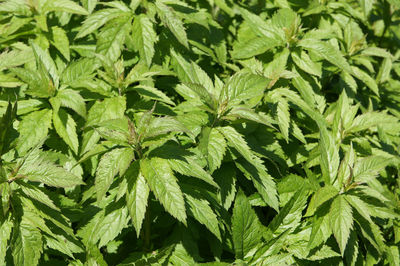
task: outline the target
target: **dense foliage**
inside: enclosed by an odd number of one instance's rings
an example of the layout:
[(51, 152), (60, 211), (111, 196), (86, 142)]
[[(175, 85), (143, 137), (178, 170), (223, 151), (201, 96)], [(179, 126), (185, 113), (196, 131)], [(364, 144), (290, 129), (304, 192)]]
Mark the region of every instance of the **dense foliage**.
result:
[(80, 0), (0, 0), (0, 265), (191, 265), (204, 262), (208, 265), (242, 264), (257, 265), (399, 265), (400, 229), (399, 189), (400, 157), (400, 0), (341, 0), (337, 1), (275, 0), (130, 0), (116, 1)]

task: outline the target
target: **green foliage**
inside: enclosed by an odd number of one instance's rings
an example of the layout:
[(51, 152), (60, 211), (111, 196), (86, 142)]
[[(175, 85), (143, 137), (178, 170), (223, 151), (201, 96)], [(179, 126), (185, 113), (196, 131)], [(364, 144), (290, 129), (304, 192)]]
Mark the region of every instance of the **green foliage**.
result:
[(305, 1), (287, 0), (262, 1), (250, 0), (134, 0), (112, 1), (84, 0), (1, 0), (0, 5), (0, 265), (315, 265), (400, 265), (400, 178), (400, 26), (400, 2), (396, 0)]

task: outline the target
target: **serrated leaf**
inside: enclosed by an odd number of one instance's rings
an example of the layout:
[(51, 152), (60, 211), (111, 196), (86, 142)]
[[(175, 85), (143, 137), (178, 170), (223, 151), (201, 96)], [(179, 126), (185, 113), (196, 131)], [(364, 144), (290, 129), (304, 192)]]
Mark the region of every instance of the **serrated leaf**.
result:
[[(94, 70), (96, 69), (97, 64), (96, 64), (94, 59), (90, 58), (83, 58), (75, 61), (71, 61), (63, 72), (61, 76), (61, 79), (63, 83), (69, 85), (73, 87), (81, 87), (83, 82), (92, 78)], [(58, 92), (58, 94), (60, 93), (66, 90), (62, 90)]]
[(306, 52), (302, 50), (303, 51), (297, 52), (293, 52), (291, 53), (291, 57), (297, 66), (302, 70), (308, 73), (316, 76), (321, 77), (322, 73), (322, 70), (320, 65), (312, 60)]
[(290, 118), (289, 107), (287, 102), (282, 100), (278, 102), (277, 107), (277, 117), (279, 128), (287, 142), (289, 141), (289, 134)]
[[(115, 119), (123, 117), (126, 107), (126, 101), (125, 97), (114, 97), (112, 98), (107, 98), (102, 101), (97, 101), (90, 109), (87, 116), (86, 127), (90, 127), (91, 126), (107, 120)], [(92, 130), (87, 132), (83, 135), (83, 139), (81, 147), (81, 154), (83, 154), (90, 150), (98, 141), (100, 137), (98, 133)]]
[(186, 48), (190, 48), (189, 47), (188, 41), (185, 29), (182, 22), (177, 16), (171, 7), (170, 7), (166, 5), (160, 1), (156, 1), (157, 12), (158, 12), (161, 20), (165, 27), (166, 26), (170, 30), (180, 43), (186, 47)]
[(379, 89), (377, 85), (375, 80), (369, 75), (358, 67), (353, 66), (351, 67), (353, 75), (367, 85), (375, 94), (379, 96)]
[(219, 223), (216, 215), (213, 211), (209, 204), (206, 200), (197, 198), (190, 195), (190, 194), (186, 193), (185, 196), (188, 207), (188, 212), (199, 222), (204, 225), (209, 230), (221, 241), (222, 241), (219, 227)]
[(258, 113), (252, 109), (246, 106), (242, 105), (238, 105), (231, 109), (227, 115), (223, 117), (223, 119), (232, 120), (232, 117), (239, 119), (243, 119), (247, 120), (266, 125), (266, 126), (273, 127), (272, 125), (275, 121), (268, 115), (264, 113)]
[(50, 1), (46, 2), (45, 9), (47, 11), (59, 11), (61, 10), (65, 12), (70, 13), (84, 15), (88, 15), (88, 13), (85, 9), (74, 2), (69, 0), (52, 0), (54, 1)]
[(137, 237), (139, 236), (146, 211), (148, 198), (150, 190), (143, 175), (141, 174), (138, 163), (133, 163), (127, 171), (126, 176), (128, 180), (128, 187), (126, 195), (127, 206), (133, 224), (135, 228)]
[(388, 165), (391, 161), (386, 158), (387, 157), (379, 156), (371, 156), (363, 158), (362, 158), (355, 163), (353, 173), (353, 177), (355, 181), (363, 182), (367, 182), (372, 179), (376, 177), (380, 171)]
[(25, 182), (18, 182), (23, 193), (30, 198), (40, 202), (57, 211), (61, 211), (60, 210), (48, 196), (44, 190), (37, 187), (29, 184)]
[(38, 73), (31, 70), (20, 68), (14, 68), (10, 71), (29, 86), (28, 90), (26, 90), (26, 94), (41, 98), (46, 98), (50, 97), (54, 95), (55, 89), (51, 84), (49, 77), (45, 75), (40, 71)]
[(76, 132), (76, 123), (72, 116), (62, 109), (57, 110), (59, 111), (55, 110), (53, 113), (53, 124), (55, 129), (57, 133), (65, 142), (72, 150), (75, 154), (78, 154), (78, 149), (79, 145), (78, 136)]
[(121, 54), (121, 51), (127, 35), (129, 33), (131, 17), (129, 16), (121, 16), (109, 22), (103, 29), (99, 35), (96, 45), (96, 52), (107, 57), (107, 58), (113, 62), (115, 62)]
[(233, 167), (226, 166), (222, 166), (222, 167), (213, 173), (213, 175), (215, 178), (215, 182), (219, 185), (220, 189), (218, 197), (219, 197), (223, 206), (226, 210), (229, 210), (235, 198), (236, 192), (236, 173)]
[(135, 18), (132, 28), (132, 33), (136, 46), (139, 51), (141, 58), (143, 58), (147, 65), (150, 66), (155, 52), (154, 45), (157, 40), (157, 35), (153, 27), (153, 24), (149, 18), (143, 14), (141, 14)]
[(171, 168), (175, 171), (181, 174), (198, 178), (198, 179), (202, 180), (216, 188), (219, 188), (217, 184), (214, 182), (213, 177), (209, 174), (199, 165), (193, 160), (188, 158), (183, 158), (185, 159), (168, 159), (168, 162)]
[(313, 249), (326, 241), (332, 234), (332, 230), (330, 224), (329, 207), (331, 206), (323, 205), (323, 207), (319, 212), (314, 218), (312, 221), (312, 230), (310, 236), (310, 238), (307, 246), (309, 250)]
[(5, 219), (0, 225), (0, 239), (2, 239), (2, 241), (0, 243), (0, 264), (6, 265), (5, 264), (5, 259), (7, 250), (9, 245), (8, 244), (9, 239), (10, 239), (13, 226), (13, 224), (11, 220), (9, 219)]
[(146, 131), (143, 135), (143, 138), (151, 138), (155, 137), (172, 132), (185, 132), (189, 134), (187, 135), (192, 135), (179, 121), (172, 117), (169, 117), (165, 116), (167, 117), (157, 117), (152, 119), (148, 125), (146, 129)]
[(222, 100), (226, 100), (229, 106), (233, 106), (238, 104), (241, 102), (249, 99), (263, 94), (264, 90), (268, 87), (269, 79), (259, 75), (255, 75), (250, 73), (241, 73), (239, 72), (231, 77), (226, 83), (223, 91), (223, 95)]
[(132, 149), (128, 148), (117, 148), (108, 152), (102, 156), (98, 165), (96, 173), (95, 185), (97, 198), (97, 201), (101, 201), (104, 197), (113, 182), (114, 178), (117, 174), (123, 175), (129, 166), (134, 157)]
[(57, 26), (53, 26), (52, 29), (53, 44), (68, 61), (70, 60), (69, 40), (68, 39), (66, 32), (61, 28)]
[(176, 178), (173, 174), (171, 169), (167, 161), (160, 158), (155, 157), (150, 159), (144, 159), (140, 160), (140, 170), (143, 175), (148, 183), (151, 190), (164, 207), (170, 214), (183, 223), (186, 224), (186, 210), (182, 192), (177, 182)]
[(398, 123), (398, 119), (395, 117), (382, 112), (368, 112), (358, 116), (354, 119), (352, 124), (346, 131), (350, 133), (362, 131), (364, 130), (373, 128), (379, 125), (390, 124), (394, 124)]
[(34, 42), (33, 41), (29, 44), (31, 44), (35, 57), (37, 61), (38, 62), (43, 65), (43, 66), (50, 76), (51, 77), (55, 87), (57, 88), (59, 84), (59, 74), (56, 66), (53, 60), (49, 54), (48, 51), (45, 51), (39, 46)]
[(43, 250), (43, 246), (42, 237), (39, 230), (31, 225), (29, 222), (22, 218), (22, 221), (14, 227), (12, 239), (11, 244), (13, 259), (15, 265), (22, 265), (26, 266), (37, 265), (40, 257)]
[(238, 9), (240, 13), (246, 21), (248, 23), (251, 25), (251, 30), (253, 30), (257, 35), (264, 36), (267, 38), (279, 41), (281, 44), (283, 41), (277, 29), (270, 24), (266, 23), (261, 17), (254, 14), (243, 8), (238, 7)]
[(320, 149), (321, 157), (320, 161), (321, 165), (321, 169), (323, 176), (326, 185), (333, 184), (337, 176), (337, 172), (339, 167), (340, 160), (339, 155), (338, 148), (332, 135), (324, 126), (320, 126)]
[(261, 231), (260, 225), (261, 226), (257, 216), (251, 206), (243, 191), (239, 191), (236, 198), (233, 210), (232, 221), (232, 235), (235, 253), (237, 259), (244, 259), (251, 250), (256, 247), (259, 242), (261, 238), (260, 229)]
[(77, 35), (76, 38), (81, 38), (93, 32), (102, 26), (109, 21), (124, 14), (121, 10), (113, 8), (108, 8), (110, 9), (104, 9), (97, 11), (86, 18)]
[(320, 56), (332, 64), (337, 66), (337, 67), (346, 71), (350, 73), (352, 73), (352, 69), (351, 69), (349, 64), (338, 49), (333, 46), (328, 42), (324, 42), (314, 39), (303, 39), (297, 44), (299, 45), (314, 52), (319, 56)]
[(327, 185), (323, 187), (318, 189), (311, 199), (310, 203), (309, 203), (307, 211), (306, 216), (310, 216), (314, 214), (317, 209), (326, 202), (337, 196), (339, 192), (336, 188), (330, 185)]
[(354, 169), (355, 156), (355, 152), (354, 152), (352, 143), (350, 143), (350, 147), (346, 153), (346, 154), (341, 163), (338, 172), (338, 176), (337, 180), (338, 180), (339, 187), (342, 187), (345, 181), (349, 180), (350, 177), (351, 179), (353, 174), (352, 171), (353, 167)]
[(159, 102), (164, 102), (173, 106), (176, 104), (164, 93), (156, 88), (150, 87), (151, 86), (138, 85), (131, 89), (137, 91), (139, 94), (154, 100), (161, 101)]
[(247, 176), (253, 180), (253, 184), (262, 196), (265, 201), (273, 208), (277, 211), (279, 206), (277, 195), (276, 186), (271, 176), (267, 172), (264, 166), (259, 158), (254, 155), (244, 139), (234, 128), (230, 127), (221, 127), (217, 129), (224, 135), (228, 142), (228, 146), (232, 147), (240, 153), (247, 161), (239, 161), (235, 162), (241, 167), (239, 169), (244, 172)]
[(19, 125), (19, 132), (20, 134), (17, 143), (17, 149), (19, 154), (23, 155), (29, 150), (34, 147), (43, 140), (47, 135), (49, 127), (50, 128), (52, 120), (52, 109), (45, 109), (44, 110), (36, 111), (29, 114), (25, 116), (22, 120)]
[[(207, 90), (210, 95), (217, 97), (217, 95), (214, 90), (214, 86), (212, 81), (206, 72), (198, 65), (194, 62), (188, 62), (182, 55), (178, 53), (171, 49), (171, 54), (173, 58), (173, 66), (175, 70), (177, 75), (184, 83), (188, 83), (199, 84), (203, 86)], [(192, 88), (192, 95), (199, 95), (195, 92), (194, 92)], [(197, 96), (191, 96), (194, 97), (199, 97)]]
[(124, 228), (127, 226), (129, 219), (128, 211), (126, 207), (121, 207), (112, 211), (105, 216), (101, 223), (96, 229), (95, 233), (100, 235), (99, 248), (104, 246), (117, 237), (122, 230)]
[(231, 53), (233, 58), (236, 59), (242, 59), (251, 58), (257, 55), (258, 55), (262, 54), (278, 45), (279, 45), (279, 41), (272, 39), (264, 37), (258, 37), (245, 41), (247, 42), (242, 42), (234, 43), (232, 52)]
[(349, 238), (351, 230), (353, 226), (353, 219), (352, 210), (350, 206), (343, 195), (338, 195), (333, 201), (331, 205), (329, 213), (330, 221), (331, 228), (339, 246), (342, 256), (344, 254), (347, 242)]
[(224, 137), (220, 134), (218, 130), (214, 128), (203, 128), (202, 133), (199, 144), (199, 148), (205, 157), (207, 161), (209, 169), (211, 173), (220, 167), (222, 160), (224, 156), (227, 144)]
[(65, 169), (61, 167), (56, 165), (49, 161), (37, 150), (30, 153), (28, 157), (25, 160), (18, 173), (24, 176), (29, 180), (35, 182), (41, 182), (47, 185), (57, 187), (72, 187), (78, 185), (84, 184), (81, 179)]
[(73, 110), (82, 117), (86, 119), (86, 104), (84, 98), (80, 95), (78, 91), (73, 90), (69, 89), (59, 90), (56, 96), (56, 98), (60, 101), (60, 105), (69, 108)]

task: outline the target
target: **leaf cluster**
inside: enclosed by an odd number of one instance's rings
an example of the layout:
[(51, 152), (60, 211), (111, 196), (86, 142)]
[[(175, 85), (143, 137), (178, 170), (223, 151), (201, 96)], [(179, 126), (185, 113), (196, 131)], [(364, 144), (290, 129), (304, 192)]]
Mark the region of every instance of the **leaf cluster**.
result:
[(316, 1), (276, 0), (266, 1), (244, 0), (134, 0), (112, 1), (85, 0), (1, 0), (0, 5), (0, 265), (317, 265), (400, 265), (400, 259), (400, 175), (400, 0), (360, 0)]

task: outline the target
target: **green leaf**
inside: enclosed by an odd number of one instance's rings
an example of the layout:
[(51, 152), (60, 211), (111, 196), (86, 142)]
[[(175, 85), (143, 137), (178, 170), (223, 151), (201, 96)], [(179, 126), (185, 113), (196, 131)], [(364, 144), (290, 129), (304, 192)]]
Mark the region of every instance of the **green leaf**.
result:
[(233, 210), (232, 221), (232, 235), (235, 253), (237, 259), (244, 259), (253, 248), (255, 248), (260, 241), (261, 237), (261, 226), (257, 216), (243, 192), (244, 191), (239, 191), (236, 198)]
[(228, 145), (238, 151), (247, 161), (236, 161), (237, 165), (241, 166), (239, 169), (245, 173), (245, 175), (252, 179), (254, 185), (258, 191), (262, 196), (265, 202), (269, 204), (273, 208), (277, 211), (279, 205), (278, 201), (277, 196), (276, 186), (271, 176), (267, 172), (261, 160), (253, 154), (250, 148), (246, 142), (243, 138), (234, 128), (230, 127), (221, 127), (217, 129), (224, 135), (228, 142)]
[[(97, 66), (94, 59), (90, 58), (83, 58), (69, 63), (65, 70), (62, 72), (61, 78), (64, 84), (74, 87), (82, 87), (83, 81), (91, 80), (93, 73)], [(62, 93), (65, 91), (69, 91), (69, 89), (59, 90), (58, 94)]]
[(129, 123), (127, 117), (117, 119), (107, 120), (98, 124), (93, 127), (95, 127), (95, 131), (101, 135), (101, 137), (102, 137), (116, 144), (127, 145), (128, 145), (131, 140), (131, 138), (129, 130)]
[(35, 182), (40, 182), (50, 186), (59, 187), (72, 187), (78, 185), (84, 184), (81, 179), (65, 169), (59, 166), (54, 164), (46, 159), (39, 151), (40, 150), (36, 150), (31, 152), (22, 165), (18, 173), (24, 176), (29, 180)]
[(145, 179), (139, 170), (139, 164), (135, 162), (136, 163), (131, 164), (130, 168), (127, 170), (126, 177), (128, 180), (128, 187), (127, 191), (126, 196), (127, 205), (132, 222), (135, 228), (137, 237), (139, 237), (143, 221), (145, 217), (149, 192), (150, 191)]
[(56, 97), (60, 102), (61, 106), (63, 106), (69, 108), (73, 110), (82, 117), (86, 119), (86, 104), (84, 98), (80, 95), (78, 91), (73, 90), (69, 89), (59, 90), (56, 96)]
[(323, 176), (326, 185), (333, 184), (337, 176), (337, 172), (339, 167), (340, 160), (339, 155), (338, 148), (332, 135), (324, 126), (320, 126), (320, 147), (321, 159), (320, 157), (321, 165), (321, 169)]
[(121, 16), (109, 22), (103, 29), (99, 35), (96, 45), (96, 53), (106, 56), (110, 61), (114, 62), (118, 59), (121, 54), (121, 50), (122, 50), (125, 39), (128, 34), (130, 30), (130, 26), (131, 16)]
[(244, 139), (242, 135), (238, 133), (235, 129), (229, 126), (225, 127), (221, 127), (217, 128), (218, 131), (223, 134), (223, 136), (227, 139), (228, 143), (228, 145), (236, 149), (247, 161), (251, 163), (255, 157), (247, 143)]
[(351, 67), (353, 75), (364, 83), (378, 96), (379, 96), (379, 89), (377, 85), (375, 80), (369, 75), (357, 67), (353, 66)]
[(61, 28), (57, 26), (53, 26), (52, 28), (52, 32), (53, 44), (68, 61), (70, 60), (69, 40), (68, 39), (66, 32)]
[[(208, 92), (212, 96), (213, 94), (216, 98), (218, 94), (214, 90), (214, 86), (212, 81), (206, 72), (199, 66), (194, 62), (189, 62), (185, 60), (182, 55), (178, 53), (171, 49), (171, 54), (173, 58), (172, 63), (177, 75), (184, 83), (188, 83), (199, 84), (203, 86)], [(193, 89), (198, 90), (202, 88), (189, 88), (191, 91), (193, 96), (191, 97), (194, 98), (199, 97), (199, 92), (202, 96), (201, 97), (209, 97), (201, 91), (194, 92)]]
[(13, 234), (11, 244), (12, 253), (15, 265), (22, 265), (26, 266), (37, 265), (40, 257), (43, 250), (43, 246), (42, 237), (39, 230), (30, 224), (30, 222), (22, 218), (22, 221), (14, 226)]
[(322, 73), (321, 65), (313, 61), (305, 51), (301, 50), (300, 52), (296, 51), (291, 53), (291, 57), (297, 66), (302, 70), (310, 74), (317, 76), (317, 77), (321, 77)]
[(61, 211), (60, 210), (48, 196), (44, 190), (38, 187), (29, 184), (25, 182), (19, 182), (17, 179), (17, 182), (20, 186), (20, 188), (24, 194), (30, 198), (40, 202), (57, 211)]
[(206, 159), (208, 164), (209, 171), (212, 173), (221, 166), (222, 160), (224, 156), (227, 145), (225, 139), (217, 129), (205, 127), (203, 128), (199, 144), (199, 148)]
[(272, 25), (265, 22), (261, 17), (254, 14), (243, 8), (238, 7), (238, 9), (240, 13), (247, 23), (251, 24), (250, 25), (251, 30), (255, 32), (257, 35), (261, 36), (265, 36), (266, 38), (278, 41), (278, 45), (279, 44), (283, 43), (284, 40), (281, 38), (280, 33), (277, 29), (277, 28)]
[(7, 219), (1, 223), (0, 226), (0, 239), (2, 239), (2, 241), (0, 243), (0, 262), (2, 265), (6, 265), (5, 260), (7, 250), (9, 245), (7, 244), (9, 239), (10, 239), (11, 233), (13, 226), (13, 224), (11, 220), (9, 219)]
[(332, 234), (332, 230), (330, 224), (330, 217), (328, 212), (329, 210), (329, 206), (325, 205), (323, 205), (323, 206), (317, 215), (316, 215), (312, 221), (312, 229), (310, 237), (307, 248), (310, 250), (318, 246), (326, 241)]
[(72, 150), (75, 154), (78, 154), (78, 146), (79, 148), (78, 136), (76, 132), (76, 123), (72, 116), (62, 109), (57, 110), (54, 110), (53, 115), (53, 121), (54, 127), (57, 133), (65, 142)]
[(199, 165), (193, 160), (189, 158), (185, 158), (183, 159), (168, 159), (168, 162), (171, 168), (175, 171), (183, 175), (195, 177), (206, 182), (207, 183), (215, 187), (215, 188), (219, 188), (219, 186), (214, 182), (213, 177), (209, 174)]
[(182, 192), (177, 182), (176, 178), (173, 174), (167, 160), (155, 157), (150, 159), (144, 159), (140, 160), (140, 170), (147, 182), (151, 190), (167, 211), (174, 217), (186, 225), (186, 212), (185, 205)]
[(134, 157), (133, 150), (130, 148), (117, 148), (108, 152), (102, 156), (98, 165), (96, 173), (95, 185), (97, 198), (97, 201), (101, 201), (104, 197), (112, 184), (115, 176), (119, 173), (120, 176), (122, 176), (128, 168), (130, 164)]
[(10, 71), (29, 86), (28, 90), (26, 90), (26, 94), (41, 98), (47, 98), (53, 96), (55, 92), (55, 89), (50, 80), (48, 76), (43, 74), (42, 70), (37, 72), (31, 70), (20, 68), (15, 68)]
[(264, 91), (267, 87), (269, 83), (268, 79), (262, 76), (249, 73), (241, 73), (239, 72), (232, 76), (227, 82), (223, 90), (223, 95), (222, 99), (227, 101), (229, 106), (233, 106), (238, 104), (243, 101), (262, 95)]
[(103, 247), (104, 246), (114, 239), (119, 235), (123, 228), (127, 227), (129, 219), (128, 211), (126, 207), (121, 207), (116, 209), (109, 212), (104, 218), (98, 226), (94, 232), (100, 236), (99, 247)]
[(18, 105), (17, 102), (13, 105), (9, 102), (8, 102), (6, 111), (0, 120), (0, 160), (2, 155), (9, 151), (10, 145), (13, 140), (12, 135), (13, 127), (13, 123), (16, 117)]
[(338, 180), (339, 187), (342, 187), (344, 183), (345, 182), (351, 178), (352, 178), (355, 159), (355, 154), (352, 143), (350, 143), (350, 147), (346, 153), (346, 154), (341, 163), (338, 172), (338, 176), (337, 180)]
[(93, 13), (85, 19), (77, 35), (76, 34), (76, 39), (81, 38), (93, 32), (102, 26), (109, 21), (120, 16), (126, 15), (125, 14), (125, 13), (118, 9), (114, 8), (110, 8), (108, 9), (102, 9)]
[(175, 104), (165, 93), (160, 90), (156, 89), (158, 88), (149, 87), (151, 86), (138, 85), (131, 89), (137, 91), (139, 94), (154, 100), (167, 103), (174, 106)]
[(370, 56), (374, 56), (386, 58), (392, 58), (392, 55), (385, 49), (378, 47), (367, 47), (361, 51), (361, 54)]
[(245, 59), (254, 57), (254, 56), (262, 54), (271, 49), (279, 45), (279, 41), (275, 40), (276, 39), (271, 39), (264, 37), (258, 37), (245, 41), (235, 43), (234, 42), (232, 54), (233, 59)]
[(164, 4), (160, 1), (156, 1), (155, 3), (157, 8), (157, 11), (162, 22), (173, 34), (179, 42), (187, 48), (189, 48), (188, 40), (187, 37), (185, 29), (182, 22), (177, 16), (171, 7), (168, 6)]
[(343, 195), (338, 195), (333, 201), (331, 205), (329, 213), (330, 221), (331, 228), (339, 246), (342, 256), (343, 256), (350, 234), (350, 232), (353, 226), (353, 218), (351, 206), (348, 203)]
[(289, 138), (290, 116), (288, 103), (285, 101), (282, 100), (278, 102), (277, 107), (277, 118), (279, 127), (284, 137), (287, 142), (289, 141)]
[(387, 158), (382, 156), (371, 156), (363, 158), (362, 158), (357, 161), (354, 166), (353, 175), (354, 180), (356, 181), (363, 182), (367, 182), (372, 179), (376, 177), (380, 171), (386, 167), (391, 161)]
[(229, 210), (235, 198), (236, 192), (236, 172), (233, 167), (229, 167), (232, 165), (225, 165), (213, 173), (213, 175), (215, 178), (215, 182), (219, 185), (220, 189), (218, 196), (223, 206), (226, 210)]
[(211, 231), (220, 241), (222, 241), (220, 232), (218, 219), (216, 215), (213, 211), (209, 204), (206, 200), (194, 197), (187, 193), (186, 192), (185, 196), (188, 207), (188, 213), (192, 216), (199, 222), (207, 227), (207, 229)]
[(143, 133), (143, 138), (152, 138), (165, 134), (172, 132), (185, 132), (189, 134), (187, 135), (192, 135), (179, 121), (172, 117), (166, 117), (159, 117), (153, 118), (146, 128), (146, 131), (144, 135)]
[(383, 125), (397, 124), (399, 120), (395, 117), (387, 114), (383, 112), (368, 112), (358, 116), (354, 119), (352, 124), (350, 128), (346, 129), (346, 132), (351, 133), (353, 133), (369, 129), (371, 129), (379, 125), (385, 126)]
[(303, 39), (297, 44), (315, 53), (319, 56), (323, 58), (332, 64), (337, 66), (337, 67), (346, 71), (350, 73), (352, 73), (352, 69), (349, 64), (339, 50), (333, 46), (328, 42), (325, 42), (314, 39)]
[(47, 1), (46, 4), (47, 4), (45, 7), (46, 11), (61, 11), (69, 13), (84, 15), (88, 15), (88, 13), (85, 9), (74, 2), (69, 0), (55, 0), (51, 1)]
[(43, 66), (50, 76), (51, 77), (55, 87), (57, 88), (59, 84), (59, 76), (57, 68), (53, 60), (49, 54), (47, 50), (45, 51), (33, 41), (31, 41), (31, 45), (36, 59), (39, 64), (43, 65)]
[[(123, 117), (126, 107), (126, 101), (125, 97), (118, 96), (120, 97), (107, 98), (102, 101), (97, 101), (89, 110), (85, 127), (89, 127), (91, 126), (107, 120), (115, 119)], [(83, 139), (81, 147), (81, 154), (88, 152), (97, 143), (100, 138), (99, 134), (93, 130), (87, 132), (83, 135)]]
[(25, 116), (20, 123), (18, 130), (20, 134), (17, 143), (17, 149), (20, 155), (24, 155), (27, 151), (34, 147), (38, 144), (45, 139), (48, 133), (48, 129), (50, 128), (52, 120), (52, 109), (44, 109), (42, 110), (33, 112)]
[(223, 119), (232, 120), (232, 116), (233, 117), (241, 119), (244, 119), (258, 123), (263, 124), (267, 126), (273, 127), (272, 125), (275, 121), (269, 116), (263, 113), (258, 113), (252, 109), (244, 105), (240, 105), (232, 108), (227, 115), (223, 117)]
[(326, 202), (337, 196), (339, 192), (336, 188), (330, 185), (327, 185), (323, 187), (318, 189), (311, 199), (311, 200), (308, 206), (307, 212), (305, 216), (312, 216), (318, 208)]
[(275, 216), (268, 226), (268, 233), (263, 235), (268, 241), (273, 238), (273, 233), (277, 234), (277, 233), (283, 232), (289, 228), (293, 230), (295, 229), (297, 224), (300, 224), (300, 220), (302, 216), (302, 212), (306, 205), (308, 197), (308, 192), (304, 185), (302, 185), (284, 206), (280, 211), (278, 215)]
[(135, 18), (132, 28), (132, 33), (136, 46), (139, 51), (141, 57), (145, 61), (148, 66), (150, 66), (155, 52), (154, 45), (157, 40), (157, 34), (153, 28), (153, 24), (149, 18), (143, 14), (141, 14)]

